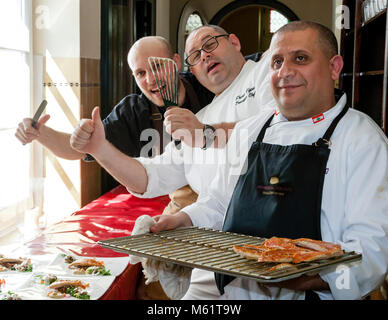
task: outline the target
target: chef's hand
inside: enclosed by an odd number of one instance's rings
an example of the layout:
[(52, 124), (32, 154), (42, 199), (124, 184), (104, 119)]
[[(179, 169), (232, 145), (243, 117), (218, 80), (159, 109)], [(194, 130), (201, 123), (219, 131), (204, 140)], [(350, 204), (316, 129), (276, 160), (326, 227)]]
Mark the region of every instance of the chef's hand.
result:
[(326, 290), (330, 290), (328, 283), (322, 280), (322, 278), (318, 275), (310, 276), (304, 275), (300, 276), (301, 277), (280, 282), (267, 284), (267, 286), (273, 286), (298, 291), (302, 291), (315, 290), (319, 291)]
[(105, 139), (105, 133), (103, 124), (101, 120), (100, 115), (99, 107), (95, 107), (92, 112), (92, 119), (83, 119), (79, 122), (70, 138), (70, 143), (72, 148), (79, 152), (92, 154), (92, 155), (97, 153), (102, 143)]
[(173, 215), (163, 215), (155, 216), (154, 218), (157, 223), (151, 227), (150, 226), (150, 231), (154, 233), (159, 233), (157, 232), (174, 229), (181, 227), (189, 227), (193, 225), (191, 220), (189, 216), (185, 213), (181, 211)]
[(41, 133), (41, 130), (45, 123), (49, 120), (50, 116), (49, 114), (45, 114), (38, 120), (36, 124), (36, 128), (35, 129), (32, 125), (32, 118), (26, 118), (22, 120), (23, 121), (19, 123), (15, 133), (15, 137), (24, 145), (30, 143), (34, 140), (38, 138)]
[(167, 132), (176, 140), (180, 140), (188, 145), (192, 147), (203, 147), (204, 143), (203, 129), (204, 125), (197, 118), (194, 113), (187, 109), (176, 107), (168, 108), (164, 115), (165, 118), (164, 123)]

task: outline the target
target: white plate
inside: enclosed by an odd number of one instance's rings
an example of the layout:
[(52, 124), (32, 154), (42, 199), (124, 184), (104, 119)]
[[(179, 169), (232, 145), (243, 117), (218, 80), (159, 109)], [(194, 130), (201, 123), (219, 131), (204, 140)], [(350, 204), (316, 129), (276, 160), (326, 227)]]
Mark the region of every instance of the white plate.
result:
[[(62, 254), (54, 255), (30, 256), (29, 257), (33, 266), (33, 272), (28, 272), (8, 271), (0, 272), (0, 279), (5, 279), (5, 285), (0, 287), (0, 300), (6, 296), (8, 291), (15, 293), (20, 296), (23, 300), (80, 300), (73, 297), (68, 297), (60, 299), (47, 298), (48, 286), (40, 283), (44, 276), (48, 274), (55, 274), (59, 279), (68, 280), (66, 279), (79, 280), (90, 284), (90, 286), (86, 289), (89, 295), (91, 300), (99, 299), (109, 288), (117, 276), (121, 274), (129, 264), (129, 257), (109, 258), (102, 258), (96, 257), (96, 260), (104, 262), (105, 269), (110, 271), (110, 276), (96, 275), (77, 275), (73, 274), (74, 270), (68, 268), (69, 264), (65, 262), (64, 258)], [(94, 258), (72, 255), (77, 260), (85, 258)]]
[[(48, 297), (47, 298), (47, 294), (50, 290), (47, 285), (41, 283), (41, 279), (46, 275), (42, 273), (34, 274), (16, 287), (8, 290), (10, 291), (16, 294), (23, 300), (57, 300), (61, 301), (72, 300), (81, 300), (74, 297), (68, 295), (61, 299), (56, 299)], [(90, 277), (82, 277), (82, 280), (78, 277), (60, 276), (57, 280), (81, 280), (84, 284), (88, 283), (90, 285), (85, 289), (90, 296), (90, 300), (96, 300), (100, 298), (106, 291), (114, 281), (115, 277), (111, 276), (106, 276), (102, 278)], [(8, 292), (3, 290), (3, 295)]]
[[(59, 253), (49, 264), (45, 265), (41, 265), (34, 270), (38, 272), (51, 273), (57, 275), (57, 276), (62, 275), (76, 276), (81, 278), (86, 276), (87, 277), (93, 276), (86, 274), (74, 274), (75, 269), (69, 269), (69, 263), (65, 263), (65, 258)], [(124, 271), (127, 266), (129, 262), (129, 257), (109, 258), (104, 258), (96, 257), (95, 260), (104, 262), (105, 270), (109, 270), (111, 276), (118, 276)], [(77, 256), (73, 254), (71, 255), (77, 260), (92, 258), (95, 257), (89, 257)], [(96, 275), (96, 277), (104, 277), (106, 276), (100, 275)]]

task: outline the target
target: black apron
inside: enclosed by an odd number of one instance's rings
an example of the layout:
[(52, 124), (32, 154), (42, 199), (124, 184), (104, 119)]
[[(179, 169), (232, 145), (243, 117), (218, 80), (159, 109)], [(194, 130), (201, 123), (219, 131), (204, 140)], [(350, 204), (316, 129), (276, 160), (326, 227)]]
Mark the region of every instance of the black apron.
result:
[[(228, 207), (223, 226), (223, 231), (232, 232), (268, 238), (273, 236), (291, 238), (298, 238), (302, 237), (321, 240), (320, 220), (323, 185), (326, 172), (326, 167), (330, 152), (329, 145), (330, 138), (338, 123), (348, 109), (347, 105), (333, 121), (322, 138), (310, 146), (300, 144), (285, 146), (262, 143), (266, 129), (270, 126), (273, 116), (266, 122), (257, 139), (250, 148), (247, 159), (248, 163), (247, 172), (240, 176)], [(215, 277), (218, 289), (223, 295), (225, 286), (235, 278), (231, 276), (215, 273)]]

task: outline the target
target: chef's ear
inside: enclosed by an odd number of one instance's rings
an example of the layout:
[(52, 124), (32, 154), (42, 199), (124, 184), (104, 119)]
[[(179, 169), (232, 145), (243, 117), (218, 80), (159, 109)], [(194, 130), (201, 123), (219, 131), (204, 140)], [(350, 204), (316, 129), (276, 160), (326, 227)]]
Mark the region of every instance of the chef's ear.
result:
[(181, 69), (181, 64), (182, 66), (180, 57), (176, 52), (173, 56), (173, 59), (177, 65), (178, 69), (179, 72)]
[(332, 80), (336, 81), (337, 79), (338, 81), (339, 77), (344, 65), (344, 62), (342, 56), (338, 55), (335, 55), (330, 61), (331, 74)]
[(229, 37), (228, 37), (231, 44), (239, 51), (241, 51), (241, 44), (239, 38), (234, 34), (229, 34)]

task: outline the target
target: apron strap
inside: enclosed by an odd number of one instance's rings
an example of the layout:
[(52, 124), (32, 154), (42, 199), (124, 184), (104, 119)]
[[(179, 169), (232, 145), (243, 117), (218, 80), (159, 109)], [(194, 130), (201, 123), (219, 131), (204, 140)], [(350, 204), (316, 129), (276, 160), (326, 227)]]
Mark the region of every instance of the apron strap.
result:
[(323, 139), (329, 140), (336, 127), (338, 123), (343, 117), (346, 113), (348, 111), (349, 107), (350, 106), (346, 105), (338, 116), (335, 118), (330, 126), (323, 137)]
[(269, 127), (271, 122), (274, 117), (274, 113), (267, 121), (264, 125), (259, 134), (256, 141), (258, 142), (262, 142), (267, 128)]
[[(348, 111), (349, 107), (347, 104), (343, 109), (332, 122), (322, 138), (318, 139), (318, 141), (312, 144), (318, 147), (319, 146), (330, 146), (330, 139), (338, 123), (346, 113)], [(259, 134), (256, 141), (258, 142), (262, 142), (267, 128), (269, 127), (272, 120), (274, 116), (274, 113), (267, 121), (264, 125)]]
[(159, 109), (156, 105), (151, 102), (150, 101), (151, 109), (151, 113), (150, 120), (152, 121), (154, 129), (158, 131), (160, 139), (160, 145), (158, 146), (159, 150), (159, 154), (162, 154), (164, 150), (163, 137), (164, 133), (163, 126), (163, 116)]
[(330, 146), (331, 144), (330, 139), (338, 123), (343, 117), (346, 113), (348, 111), (349, 107), (347, 104), (343, 109), (332, 122), (322, 138), (318, 139), (318, 141), (312, 144), (318, 147), (323, 146)]

